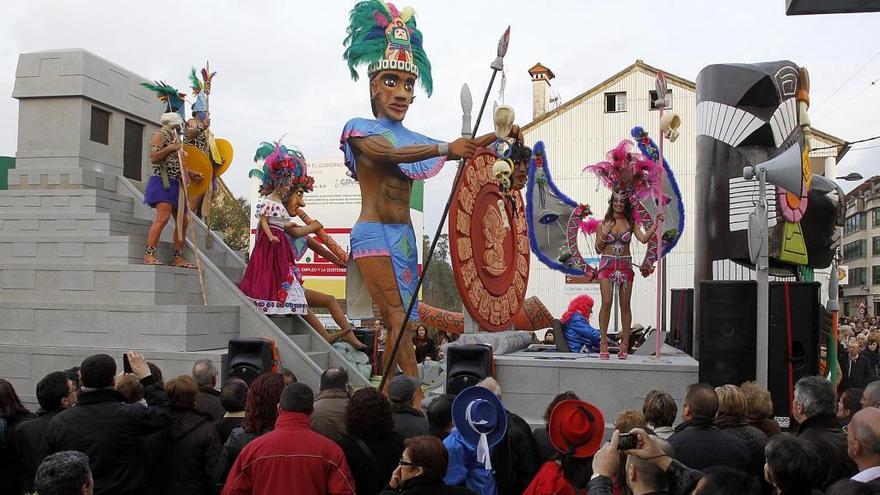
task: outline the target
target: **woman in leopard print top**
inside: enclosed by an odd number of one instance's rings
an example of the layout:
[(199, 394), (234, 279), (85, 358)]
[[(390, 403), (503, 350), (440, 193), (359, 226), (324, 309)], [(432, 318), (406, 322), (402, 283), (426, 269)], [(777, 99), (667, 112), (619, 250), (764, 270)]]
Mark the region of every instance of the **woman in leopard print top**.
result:
[[(163, 265), (156, 257), (155, 253), (162, 231), (173, 214), (176, 218), (179, 210), (187, 211), (183, 199), (179, 153), (181, 143), (177, 136), (177, 130), (182, 124), (182, 120), (178, 114), (169, 112), (162, 115), (161, 121), (163, 126), (153, 134), (150, 143), (150, 159), (154, 172), (147, 184), (144, 196), (144, 202), (156, 210), (156, 217), (148, 232), (147, 245), (144, 256), (144, 263), (150, 265)], [(174, 229), (173, 240), (174, 255), (171, 262), (174, 267), (195, 268), (193, 264), (187, 262), (183, 255), (183, 246), (187, 227), (185, 215), (182, 219), (180, 229)]]

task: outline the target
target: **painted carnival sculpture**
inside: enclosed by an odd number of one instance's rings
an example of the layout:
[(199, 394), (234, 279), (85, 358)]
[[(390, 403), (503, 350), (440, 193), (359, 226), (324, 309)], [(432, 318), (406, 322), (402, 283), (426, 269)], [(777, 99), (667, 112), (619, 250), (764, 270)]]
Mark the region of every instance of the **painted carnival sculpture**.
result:
[(769, 213), (769, 253), (771, 274), (789, 276), (797, 272), (798, 267), (825, 268), (831, 264), (836, 239), (835, 226), (844, 207), (833, 181), (814, 173), (810, 158), (809, 79), (806, 70), (789, 60), (756, 64), (721, 64), (709, 66), (700, 71), (697, 80), (697, 162), (696, 185), (697, 203), (702, 207), (696, 210), (695, 281), (713, 280), (712, 263), (717, 260), (730, 260), (751, 267), (747, 235), (749, 219), (757, 193), (758, 181), (743, 178), (743, 167), (754, 166), (787, 153), (794, 158), (789, 165), (797, 183), (793, 190), (768, 186), (766, 200)]
[[(389, 339), (395, 341), (399, 333), (408, 331), (403, 326), (407, 306), (412, 306), (411, 320), (418, 320), (417, 305), (410, 304), (416, 296), (418, 273), (417, 243), (411, 223), (409, 205), (413, 180), (424, 180), (437, 174), (447, 159), (471, 158), (478, 147), (488, 145), (496, 139), (494, 133), (475, 139), (461, 138), (449, 143), (433, 139), (407, 129), (402, 123), (414, 98), (415, 86), (418, 81), (429, 96), (432, 90), (431, 66), (422, 46), (422, 34), (417, 28), (413, 9), (399, 10), (392, 4), (377, 0), (370, 0), (357, 3), (350, 14), (344, 56), (354, 80), (358, 78), (357, 67), (366, 64), (373, 119), (353, 118), (344, 125), (340, 143), (350, 175), (359, 182), (361, 193), (361, 211), (351, 233), (351, 261), (348, 266), (346, 288), (349, 317), (372, 317), (372, 302), (378, 306), (383, 320), (389, 328)], [(401, 346), (397, 359), (382, 363), (386, 373), (393, 372), (398, 364), (406, 375), (417, 376), (417, 364), (412, 346)]]

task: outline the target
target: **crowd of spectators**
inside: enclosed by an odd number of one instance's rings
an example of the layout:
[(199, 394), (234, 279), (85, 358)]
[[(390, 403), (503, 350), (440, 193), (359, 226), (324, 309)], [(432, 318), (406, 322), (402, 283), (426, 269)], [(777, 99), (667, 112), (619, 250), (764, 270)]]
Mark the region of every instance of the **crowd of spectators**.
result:
[[(771, 394), (758, 383), (689, 386), (679, 406), (670, 394), (656, 389), (645, 395), (642, 410), (603, 411), (572, 392), (559, 393), (547, 406), (543, 425), (533, 431), (526, 421), (506, 408), (500, 384), (490, 377), (456, 395), (434, 396), (423, 410), (412, 402), (419, 383), (402, 375), (390, 380), (386, 395), (371, 387), (353, 390), (344, 369), (330, 368), (322, 374), (317, 395), (290, 372), (261, 374), (250, 383), (229, 378), (218, 392), (217, 367), (207, 359), (196, 362), (190, 374), (163, 379), (160, 369), (136, 352), (129, 352), (130, 373), (117, 374), (115, 359), (102, 353), (86, 358), (78, 369), (48, 373), (35, 387), (40, 410), (33, 414), (23, 404), (11, 383), (0, 378), (0, 493), (53, 495), (86, 494), (359, 494), (364, 495), (421, 494), (541, 495), (560, 494), (847, 494), (880, 493), (880, 382), (874, 381), (838, 394), (825, 376), (805, 376), (795, 384), (791, 406), (792, 426), (784, 433), (774, 420)], [(605, 434), (606, 417), (614, 430)]]

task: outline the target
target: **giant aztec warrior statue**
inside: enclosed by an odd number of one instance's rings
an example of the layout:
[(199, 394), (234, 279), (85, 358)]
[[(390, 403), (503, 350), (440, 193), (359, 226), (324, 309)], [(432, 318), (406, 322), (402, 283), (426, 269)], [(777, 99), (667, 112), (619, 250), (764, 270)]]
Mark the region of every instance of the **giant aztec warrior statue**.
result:
[[(349, 263), (346, 286), (349, 317), (372, 317), (372, 302), (376, 303), (389, 332), (389, 342), (395, 341), (405, 319), (405, 309), (414, 297), (418, 276), (417, 241), (411, 223), (409, 205), (413, 180), (422, 180), (435, 176), (447, 159), (471, 158), (478, 147), (490, 145), (497, 137), (492, 133), (474, 139), (460, 138), (450, 143), (435, 140), (409, 130), (401, 124), (412, 101), (417, 79), (428, 95), (432, 92), (431, 66), (422, 46), (422, 34), (417, 28), (413, 9), (399, 10), (392, 4), (379, 0), (368, 0), (356, 4), (350, 14), (350, 22), (344, 42), (344, 56), (354, 80), (358, 79), (357, 66), (366, 65), (369, 79), (370, 100), (374, 119), (355, 118), (345, 123), (340, 142), (349, 174), (360, 183), (362, 207), (359, 217), (351, 232), (351, 257), (355, 263)], [(417, 377), (416, 360), (412, 346), (401, 346), (396, 360), (406, 374)], [(384, 362), (385, 372), (396, 369), (397, 362)], [(413, 305), (411, 321), (417, 320), (417, 306)], [(510, 133), (515, 136), (520, 130), (514, 125)], [(422, 398), (418, 391), (415, 403)]]

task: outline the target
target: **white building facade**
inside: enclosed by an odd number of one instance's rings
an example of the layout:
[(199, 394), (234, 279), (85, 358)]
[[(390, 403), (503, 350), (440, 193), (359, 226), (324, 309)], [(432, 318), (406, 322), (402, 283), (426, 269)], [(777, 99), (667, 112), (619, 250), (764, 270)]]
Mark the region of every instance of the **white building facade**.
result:
[[(583, 168), (604, 159), (606, 153), (624, 139), (631, 139), (631, 128), (642, 126), (655, 141), (659, 141), (659, 112), (652, 103), (656, 100), (655, 83), (657, 69), (639, 60), (580, 95), (552, 110), (549, 87), (555, 75), (539, 63), (530, 70), (533, 86), (533, 121), (523, 127), (526, 144), (544, 141), (550, 171), (558, 188), (574, 200), (591, 205), (594, 217), (603, 217), (611, 194), (592, 174), (582, 172)], [(680, 135), (675, 143), (665, 142), (664, 155), (673, 171), (681, 193), (685, 212), (685, 226), (683, 234), (674, 250), (665, 257), (667, 306), (670, 300), (668, 289), (693, 288), (694, 233), (693, 229), (696, 163), (696, 106), (695, 83), (666, 72), (667, 86), (671, 92), (666, 99), (672, 102), (670, 109), (681, 117)], [(575, 294), (588, 292), (597, 300), (598, 288), (593, 284), (567, 284), (565, 274), (549, 269), (533, 256), (527, 296), (538, 296), (554, 315), (561, 315)], [(644, 279), (637, 271), (632, 298), (633, 323), (656, 326), (656, 274)], [(815, 147), (839, 147), (811, 153), (814, 173), (823, 174), (828, 161), (838, 159), (845, 150), (844, 141), (816, 130), (811, 145)], [(729, 262), (716, 262), (714, 269), (716, 279), (753, 279), (752, 271)], [(640, 264), (646, 248), (634, 240), (632, 246), (634, 262)]]

